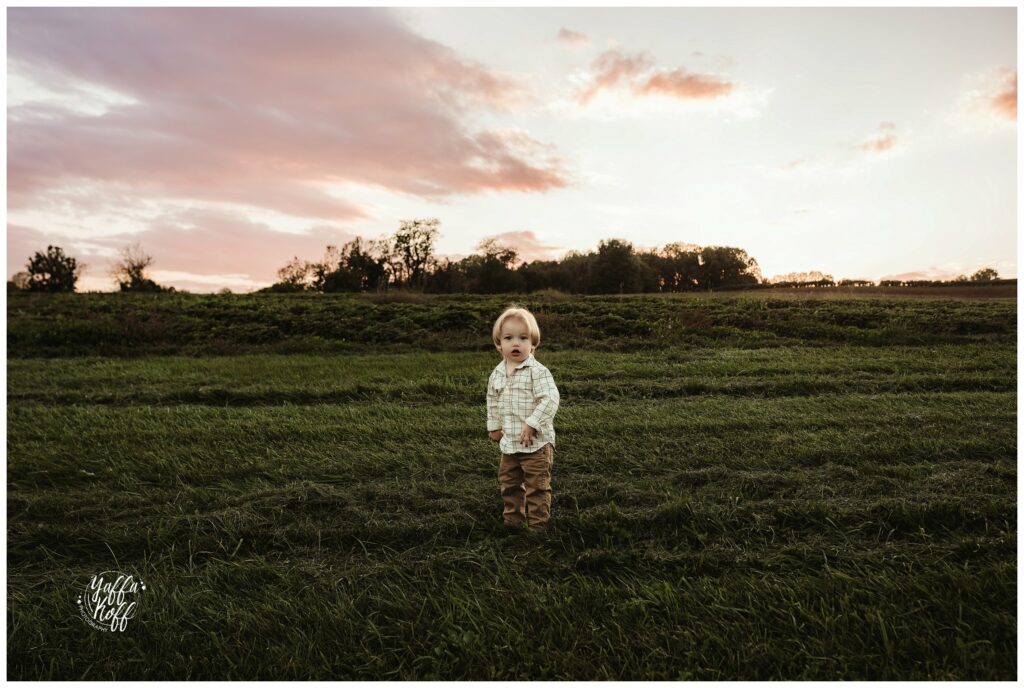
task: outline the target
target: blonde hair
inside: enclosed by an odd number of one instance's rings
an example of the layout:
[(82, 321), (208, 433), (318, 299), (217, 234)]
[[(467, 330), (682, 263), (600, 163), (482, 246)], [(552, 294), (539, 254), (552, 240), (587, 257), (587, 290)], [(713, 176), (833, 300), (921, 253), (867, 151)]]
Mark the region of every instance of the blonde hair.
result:
[(540, 329), (534, 316), (530, 311), (524, 308), (513, 305), (507, 308), (501, 314), (495, 322), (492, 331), (492, 336), (495, 346), (500, 350), (500, 342), (501, 328), (505, 321), (511, 318), (517, 318), (522, 320), (525, 324), (527, 328), (533, 348), (535, 349), (540, 343)]

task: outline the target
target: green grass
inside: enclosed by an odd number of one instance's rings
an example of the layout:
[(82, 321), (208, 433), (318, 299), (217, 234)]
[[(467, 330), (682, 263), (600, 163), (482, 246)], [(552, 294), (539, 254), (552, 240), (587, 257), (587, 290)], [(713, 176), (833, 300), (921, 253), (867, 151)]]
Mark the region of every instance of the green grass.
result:
[[(795, 345), (644, 346), (629, 352), (587, 341), (537, 350), (562, 390), (553, 476), (552, 532), (538, 538), (501, 532), (496, 447), (485, 434), (484, 384), (497, 354), (484, 351), (409, 351), (391, 354), (96, 357), (87, 351), (67, 358), (21, 356), (8, 361), (8, 678), (13, 679), (820, 679), (1015, 679), (1016, 673), (1016, 380), (1015, 304), (917, 301), (897, 304), (907, 323), (946, 315), (929, 329), (942, 341), (909, 346), (901, 329), (889, 345), (808, 340)], [(74, 599), (90, 576), (108, 568), (134, 573), (149, 587), (137, 618), (118, 636), (95, 631), (78, 619)], [(806, 332), (855, 306), (820, 302), (817, 322), (805, 312)], [(984, 314), (997, 336), (967, 332)], [(735, 304), (718, 315), (738, 318)]]

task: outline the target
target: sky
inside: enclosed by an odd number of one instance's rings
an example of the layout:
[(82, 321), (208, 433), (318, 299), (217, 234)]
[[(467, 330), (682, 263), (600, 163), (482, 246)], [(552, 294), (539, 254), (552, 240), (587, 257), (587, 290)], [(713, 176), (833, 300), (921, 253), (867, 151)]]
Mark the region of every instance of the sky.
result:
[(270, 284), (290, 259), (319, 260), (328, 245), (390, 236), (404, 219), (439, 217), (438, 255), (458, 259), (492, 236), (530, 261), (595, 250), (602, 239), (622, 238), (643, 251), (675, 243), (740, 247), (756, 260), (764, 277), (819, 270), (838, 279), (947, 279), (991, 266), (1006, 278), (1017, 274), (1016, 8), (214, 8), (23, 8), (7, 9), (7, 277), (24, 270), (30, 255), (54, 243), (87, 265), (78, 291), (112, 290), (109, 268), (125, 248), (137, 244), (155, 260), (148, 274), (159, 283), (196, 292), (247, 292)]

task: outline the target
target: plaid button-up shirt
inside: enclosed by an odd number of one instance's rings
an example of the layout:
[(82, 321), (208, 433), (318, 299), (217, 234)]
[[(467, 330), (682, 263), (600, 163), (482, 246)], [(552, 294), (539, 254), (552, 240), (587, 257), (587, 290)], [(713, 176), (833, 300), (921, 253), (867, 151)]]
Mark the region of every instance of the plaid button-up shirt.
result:
[[(499, 444), (502, 453), (535, 452), (548, 443), (555, 445), (555, 435), (553, 420), (559, 405), (559, 393), (550, 371), (531, 355), (517, 365), (510, 376), (506, 374), (506, 364), (503, 359), (490, 374), (487, 389), (487, 431), (503, 430), (503, 436)], [(535, 429), (536, 433), (530, 445), (520, 444), (519, 439), (524, 423)]]

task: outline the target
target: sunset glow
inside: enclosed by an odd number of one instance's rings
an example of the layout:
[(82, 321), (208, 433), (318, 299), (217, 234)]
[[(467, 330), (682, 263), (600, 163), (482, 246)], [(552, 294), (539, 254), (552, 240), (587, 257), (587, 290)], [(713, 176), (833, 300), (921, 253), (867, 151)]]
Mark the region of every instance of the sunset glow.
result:
[(742, 247), (757, 260), (764, 276), (817, 270), (840, 278), (943, 279), (989, 267), (1016, 278), (1017, 88), (1016, 8), (655, 8), (446, 8), (9, 8), (8, 13), (8, 277), (23, 269), (30, 255), (54, 243), (89, 265), (78, 290), (111, 290), (107, 267), (125, 245), (138, 243), (154, 257), (153, 280), (192, 291), (249, 291), (275, 282), (275, 272), (294, 256), (319, 260), (327, 245), (391, 234), (403, 218), (440, 218), (439, 256), (464, 257), (484, 238), (496, 236), (527, 260), (595, 249), (600, 238), (622, 238), (643, 249), (675, 242)]

